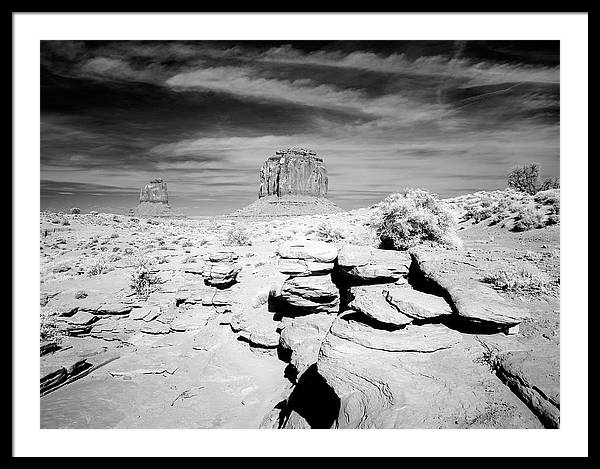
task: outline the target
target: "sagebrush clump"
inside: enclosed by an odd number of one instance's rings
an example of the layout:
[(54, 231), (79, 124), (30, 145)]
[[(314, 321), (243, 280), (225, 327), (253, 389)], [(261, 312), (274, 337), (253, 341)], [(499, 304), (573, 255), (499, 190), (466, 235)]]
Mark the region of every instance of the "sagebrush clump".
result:
[(534, 206), (532, 205), (527, 205), (520, 207), (516, 216), (515, 223), (513, 227), (513, 231), (521, 232), (526, 231), (532, 229), (541, 228), (545, 226), (543, 213)]
[(318, 238), (324, 241), (334, 242), (342, 240), (345, 237), (342, 229), (334, 224), (328, 220), (324, 220), (313, 230)]
[(63, 335), (60, 329), (56, 324), (54, 316), (56, 316), (56, 312), (50, 308), (41, 308), (40, 313), (40, 338), (42, 342), (47, 342), (59, 344), (62, 340)]
[(110, 262), (106, 257), (102, 256), (98, 256), (93, 258), (88, 261), (84, 267), (85, 273), (89, 276), (93, 276), (103, 274), (108, 272), (112, 270), (112, 267), (110, 266)]
[(147, 298), (151, 292), (153, 286), (160, 281), (152, 269), (154, 262), (152, 259), (144, 258), (140, 258), (135, 262), (133, 271), (130, 280), (130, 287), (137, 295), (139, 297)]
[(229, 230), (226, 235), (225, 245), (232, 246), (251, 246), (252, 244), (248, 231), (244, 227), (240, 226), (235, 226)]
[(387, 249), (405, 250), (424, 242), (456, 247), (460, 246), (460, 240), (456, 234), (456, 221), (450, 210), (435, 195), (420, 189), (407, 189), (401, 192), (392, 194), (379, 204), (378, 211), (371, 223), (377, 234), (382, 248)]
[(547, 274), (546, 274), (531, 264), (524, 263), (516, 265), (505, 265), (497, 268), (485, 275), (482, 279), (483, 282), (488, 283), (500, 290), (509, 292), (526, 293), (541, 293), (545, 292), (550, 280)]

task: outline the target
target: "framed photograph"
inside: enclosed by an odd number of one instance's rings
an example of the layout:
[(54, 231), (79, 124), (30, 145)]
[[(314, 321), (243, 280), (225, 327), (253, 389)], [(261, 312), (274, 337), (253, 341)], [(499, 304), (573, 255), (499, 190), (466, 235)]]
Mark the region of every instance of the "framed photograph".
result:
[[(277, 455), (467, 455), (490, 456), (587, 454), (587, 390), (576, 382), (587, 377), (587, 302), (587, 15), (583, 14), (337, 14), (188, 14), (14, 14), (14, 100), (15, 230), (17, 294), (13, 312), (16, 360), (15, 429), (19, 453), (58, 454), (62, 451), (132, 455), (265, 455), (268, 447)], [(96, 447), (74, 444), (91, 429), (106, 429)]]

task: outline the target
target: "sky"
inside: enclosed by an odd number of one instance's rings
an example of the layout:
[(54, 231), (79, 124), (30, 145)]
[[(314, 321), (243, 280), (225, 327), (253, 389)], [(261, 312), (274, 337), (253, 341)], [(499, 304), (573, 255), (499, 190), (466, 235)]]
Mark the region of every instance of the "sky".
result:
[(129, 41), (41, 41), (41, 63), (41, 208), (53, 210), (83, 209), (124, 213), (137, 204), (141, 187), (158, 176), (168, 183), (170, 206), (184, 214), (201, 216), (228, 213), (257, 199), (260, 165), (277, 150), (293, 146), (310, 148), (323, 158), (329, 174), (329, 198), (344, 209), (370, 206), (402, 188), (419, 187), (446, 197), (478, 191), (506, 188), (506, 174), (516, 166), (537, 161), (544, 177), (559, 176), (559, 41)]

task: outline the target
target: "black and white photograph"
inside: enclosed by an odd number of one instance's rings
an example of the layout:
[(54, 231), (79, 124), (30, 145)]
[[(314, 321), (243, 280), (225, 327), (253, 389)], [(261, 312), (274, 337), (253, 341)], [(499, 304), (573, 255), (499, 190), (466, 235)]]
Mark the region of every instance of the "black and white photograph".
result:
[[(39, 190), (35, 246), (30, 249), (40, 273), (31, 274), (39, 306), (28, 313), (39, 328), (39, 351), (33, 350), (39, 384), (39, 432), (89, 429), (176, 430), (257, 430), (257, 439), (283, 429), (289, 445), (297, 435), (337, 435), (347, 429), (362, 430), (354, 439), (385, 428), (390, 439), (401, 441), (406, 430), (469, 430), (461, 438), (499, 429), (523, 430), (539, 438), (560, 436), (565, 365), (561, 326), (588, 311), (568, 306), (563, 296), (565, 245), (561, 182), (566, 165), (586, 160), (579, 178), (587, 180), (587, 151), (576, 160), (563, 151), (563, 94), (564, 50), (559, 37), (471, 38), (457, 34), (452, 39), (396, 37), (380, 39), (323, 38), (298, 39), (291, 29), (289, 35), (259, 39), (180, 37), (46, 38), (38, 40), (39, 82), (39, 156), (33, 183)], [(587, 207), (585, 217), (575, 229), (587, 232)]]

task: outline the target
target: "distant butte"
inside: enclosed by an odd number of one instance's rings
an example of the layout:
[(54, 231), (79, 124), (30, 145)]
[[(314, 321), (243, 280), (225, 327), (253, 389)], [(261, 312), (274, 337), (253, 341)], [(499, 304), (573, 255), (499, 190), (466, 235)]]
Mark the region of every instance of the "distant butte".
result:
[(140, 203), (148, 202), (168, 204), (168, 197), (167, 184), (160, 178), (153, 179), (140, 190)]
[(131, 210), (132, 214), (141, 217), (183, 217), (184, 215), (173, 212), (171, 207), (168, 202), (168, 196), (167, 183), (161, 178), (156, 178), (151, 180), (148, 184), (141, 188), (140, 193), (139, 203), (135, 208)]

